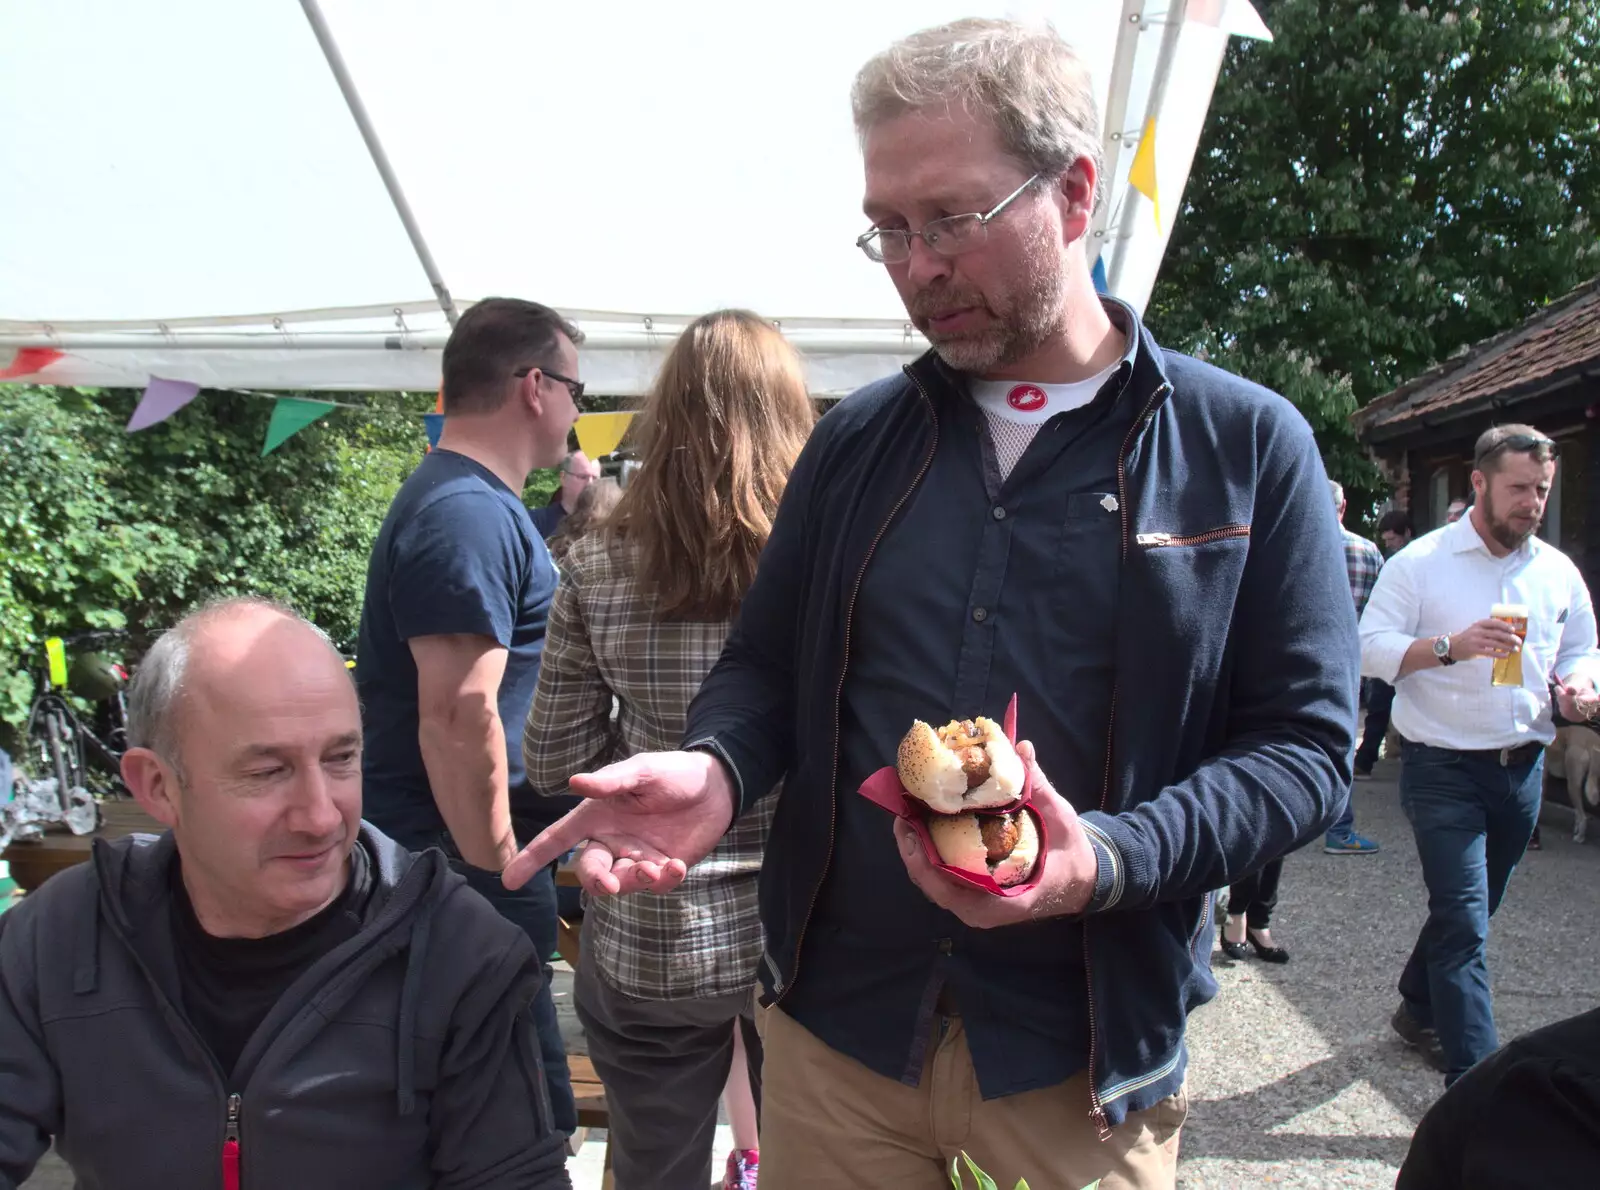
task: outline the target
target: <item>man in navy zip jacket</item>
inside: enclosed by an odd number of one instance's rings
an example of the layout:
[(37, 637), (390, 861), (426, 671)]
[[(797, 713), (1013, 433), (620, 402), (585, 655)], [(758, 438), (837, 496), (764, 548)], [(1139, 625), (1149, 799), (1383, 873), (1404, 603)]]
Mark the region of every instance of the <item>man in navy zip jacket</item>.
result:
[[(1100, 185), (1098, 122), (1087, 69), (1050, 30), (976, 19), (915, 34), (866, 65), (852, 95), (866, 163), (864, 253), (884, 265), (932, 352), (844, 401), (823, 419), (794, 469), (757, 577), (724, 653), (691, 708), (684, 752), (639, 756), (571, 783), (591, 799), (534, 842), (505, 873), (510, 884), (580, 841), (579, 876), (593, 895), (671, 889), (739, 814), (784, 781), (763, 869), (765, 1072), (763, 1190), (818, 1185), (940, 1186), (963, 1149), (1002, 1185), (1172, 1187), (1184, 1113), (1185, 1016), (1212, 996), (1210, 894), (1325, 831), (1349, 783), (1357, 682), (1356, 626), (1322, 466), (1308, 425), (1281, 397), (1157, 345), (1128, 305), (1095, 294), (1085, 244)], [(958, 885), (929, 865), (908, 828), (856, 793), (914, 721), (1001, 715), (1012, 696), (1048, 839), (1035, 888), (1008, 898)]]
[(501, 918), (434, 849), (415, 855), (362, 821), (361, 719), (351, 675), (325, 635), (287, 609), (255, 598), (231, 598), (194, 612), (152, 644), (130, 689), (125, 780), (142, 807), (169, 830), (96, 842), (89, 861), (52, 877), (0, 919), (0, 1190), (17, 1190), (52, 1143), (83, 1190), (367, 1190), (569, 1190), (564, 1135), (555, 1126), (531, 1004), (542, 982), (540, 957), (521, 929)]

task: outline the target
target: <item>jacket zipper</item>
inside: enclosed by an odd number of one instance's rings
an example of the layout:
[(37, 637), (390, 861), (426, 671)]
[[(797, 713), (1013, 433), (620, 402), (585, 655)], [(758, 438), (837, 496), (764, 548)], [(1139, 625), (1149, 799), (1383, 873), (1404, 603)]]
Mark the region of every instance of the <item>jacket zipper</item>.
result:
[(241, 1190), (240, 1169), (241, 1162), (240, 1139), (240, 1119), (242, 1100), (240, 1093), (233, 1093), (228, 1095), (224, 1142), (222, 1148), (222, 1170), (223, 1190)]
[(1163, 532), (1138, 534), (1135, 539), (1137, 545), (1148, 548), (1179, 547), (1200, 545), (1231, 538), (1248, 538), (1250, 534), (1250, 525), (1236, 524), (1222, 527), (1195, 535), (1179, 536)]
[(797, 940), (789, 977), (773, 1003), (781, 1004), (797, 980), (801, 950), (806, 933), (829, 868), (835, 843), (837, 819), (837, 785), (840, 745), (840, 707), (848, 666), (854, 610), (866, 569), (887, 531), (910, 496), (920, 485), (932, 463), (939, 440), (939, 422), (932, 402), (918, 378), (908, 371), (908, 375), (926, 404), (933, 422), (932, 442), (910, 487), (903, 493), (879, 528), (864, 558), (852, 589), (847, 607), (842, 666), (836, 690), (833, 726), (833, 755), (830, 789), (830, 820), (828, 854), (823, 871), (814, 888)]
[[(1110, 1139), (1111, 1131), (1096, 1083), (1096, 1069), (1098, 1054), (1098, 1029), (1088, 925), (1085, 921), (1082, 933), (1090, 1035), (1088, 1060), (1090, 1116), (1100, 1142)], [(1171, 385), (1164, 382), (1151, 395), (1144, 408), (1127, 433), (1117, 456), (1117, 493), (1121, 526), (1120, 562), (1126, 563), (1131, 526), (1127, 491), (1126, 460), (1135, 438), (1147, 423), (1153, 409), (1171, 390)], [(1112, 759), (1118, 683), (1114, 678), (1113, 690), (1109, 701), (1107, 735), (1102, 790), (1099, 808), (1104, 813), (1109, 802), (1112, 774)]]

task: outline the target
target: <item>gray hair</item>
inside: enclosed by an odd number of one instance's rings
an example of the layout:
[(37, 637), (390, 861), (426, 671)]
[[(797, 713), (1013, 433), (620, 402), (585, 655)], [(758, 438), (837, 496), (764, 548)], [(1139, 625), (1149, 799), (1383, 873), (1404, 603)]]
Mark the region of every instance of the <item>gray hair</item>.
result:
[(1341, 483), (1329, 478), (1328, 483), (1333, 502), (1336, 508), (1345, 504), (1345, 493)]
[(175, 707), (183, 691), (192, 642), (201, 628), (211, 621), (247, 609), (269, 610), (308, 628), (337, 653), (330, 636), (282, 601), (258, 596), (235, 596), (215, 599), (192, 610), (173, 627), (162, 634), (140, 660), (127, 693), (127, 739), (130, 747), (150, 749), (181, 773)]
[(1078, 159), (1089, 158), (1097, 175), (1094, 205), (1097, 209), (1105, 195), (1100, 119), (1092, 78), (1082, 59), (1048, 24), (1034, 25), (999, 19), (971, 18), (923, 30), (900, 40), (868, 61), (855, 78), (851, 98), (856, 131), (863, 139), (871, 127), (905, 113), (960, 102), (967, 112), (992, 118), (1007, 150), (1031, 171), (1052, 179), (1065, 173)]

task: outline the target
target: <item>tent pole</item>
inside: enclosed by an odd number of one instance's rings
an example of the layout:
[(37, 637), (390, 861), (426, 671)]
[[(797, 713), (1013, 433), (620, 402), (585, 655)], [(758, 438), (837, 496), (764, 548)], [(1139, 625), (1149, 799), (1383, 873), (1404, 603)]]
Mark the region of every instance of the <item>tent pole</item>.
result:
[(1124, 141), (1123, 135), (1134, 63), (1140, 35), (1145, 27), (1143, 15), (1144, 0), (1123, 0), (1102, 132), (1102, 157), (1103, 201), (1093, 215), (1089, 251), (1091, 264), (1103, 255), (1107, 244), (1105, 239), (1110, 216), (1110, 192), (1116, 180), (1119, 155)]
[[(1189, 0), (1171, 0), (1168, 10), (1152, 84), (1145, 108), (1145, 119), (1160, 113), (1179, 40), (1182, 34)], [(1119, 225), (1112, 233), (1115, 238), (1123, 238), (1123, 228), (1131, 229), (1139, 195), (1130, 184), (1125, 191)], [(1107, 284), (1111, 292), (1116, 293), (1126, 259), (1126, 253), (1118, 251), (1111, 262)], [(1174, 200), (1169, 218), (1169, 225), (1178, 218), (1178, 204)]]
[(452, 327), (457, 323), (459, 313), (388, 159), (317, 0), (299, 0), (358, 128), (443, 312)]

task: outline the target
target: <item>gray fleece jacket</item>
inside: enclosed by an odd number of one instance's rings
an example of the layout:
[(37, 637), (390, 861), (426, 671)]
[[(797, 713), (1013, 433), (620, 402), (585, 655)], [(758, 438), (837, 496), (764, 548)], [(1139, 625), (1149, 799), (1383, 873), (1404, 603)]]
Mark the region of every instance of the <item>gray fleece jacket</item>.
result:
[(230, 1081), (181, 1011), (170, 924), (168, 870), (175, 846), (170, 834), (96, 843), (91, 862), (57, 875), (0, 919), (0, 1190), (16, 1190), (53, 1139), (84, 1190), (167, 1187), (177, 1190), (399, 1190), (403, 1188), (568, 1188), (563, 1138), (554, 1132), (530, 1005), (542, 970), (528, 939), (455, 875), (437, 850), (414, 856), (365, 823), (360, 837), (373, 861), (373, 888), (362, 932), (314, 963), (280, 1000), (250, 1040)]

